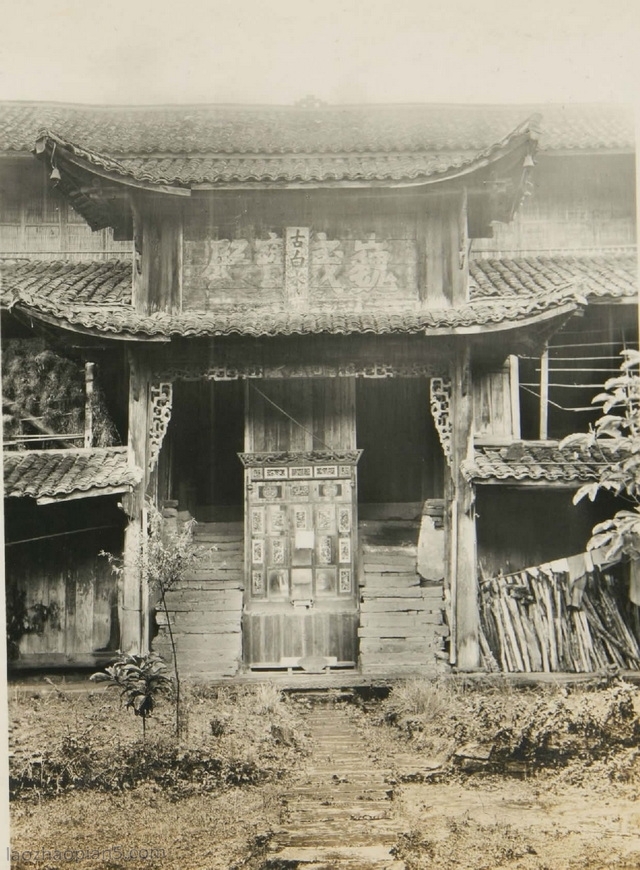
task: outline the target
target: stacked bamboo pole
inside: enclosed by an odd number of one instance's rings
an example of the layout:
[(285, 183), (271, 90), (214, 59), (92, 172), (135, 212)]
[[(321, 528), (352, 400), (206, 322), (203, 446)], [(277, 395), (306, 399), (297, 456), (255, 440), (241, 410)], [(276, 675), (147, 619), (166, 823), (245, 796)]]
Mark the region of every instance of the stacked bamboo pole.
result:
[(559, 671), (592, 672), (611, 667), (640, 670), (640, 647), (637, 636), (621, 611), (616, 596), (614, 578), (595, 570), (585, 577), (583, 594), (572, 600), (572, 589), (568, 574), (559, 574), (534, 568), (507, 577), (502, 575), (483, 579), (480, 588), (481, 641), (485, 641), (488, 649), (482, 651), (485, 666), (491, 670), (494, 660), (504, 672), (550, 672)]

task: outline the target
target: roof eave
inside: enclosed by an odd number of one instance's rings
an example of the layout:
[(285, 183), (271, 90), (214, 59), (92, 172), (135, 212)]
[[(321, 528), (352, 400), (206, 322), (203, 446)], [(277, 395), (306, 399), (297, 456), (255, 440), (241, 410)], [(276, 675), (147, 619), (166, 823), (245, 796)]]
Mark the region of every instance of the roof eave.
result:
[[(239, 335), (258, 339), (275, 335), (289, 336), (300, 335), (345, 335), (368, 334), (376, 335), (411, 334), (434, 338), (455, 337), (468, 338), (474, 341), (474, 347), (480, 350), (487, 344), (484, 337), (489, 336), (488, 347), (495, 349), (490, 336), (511, 333), (513, 340), (510, 344), (521, 344), (529, 348), (542, 342), (568, 318), (581, 308), (580, 302), (566, 300), (541, 312), (520, 314), (512, 319), (507, 316), (496, 322), (486, 321), (463, 325), (423, 326), (398, 326), (377, 329), (372, 327), (354, 328), (307, 328), (286, 326), (265, 331), (235, 327), (220, 328), (213, 325), (197, 330), (180, 328), (177, 321), (162, 323), (155, 322), (152, 315), (142, 320), (136, 329), (114, 325), (104, 328), (70, 320), (19, 302), (13, 306), (24, 315), (61, 329), (106, 340), (151, 343), (168, 343), (173, 338), (207, 338)], [(523, 337), (523, 333), (529, 333), (528, 337)]]
[[(125, 189), (136, 189), (174, 196), (191, 196), (191, 190), (283, 187), (317, 189), (337, 187), (373, 188), (389, 188), (398, 190), (417, 189), (459, 181), (492, 173), (501, 163), (506, 164), (507, 175), (514, 175), (514, 167), (518, 176), (512, 185), (516, 190), (515, 199), (519, 204), (527, 172), (518, 172), (523, 163), (528, 164), (537, 147), (539, 117), (533, 116), (507, 136), (471, 158), (468, 163), (421, 177), (401, 179), (389, 178), (359, 179), (333, 179), (310, 181), (293, 179), (243, 180), (236, 182), (185, 183), (168, 179), (158, 182), (137, 178), (115, 158), (89, 151), (49, 131), (42, 131), (36, 139), (34, 150), (37, 156), (60, 174), (61, 187), (67, 195), (80, 194), (96, 202), (101, 198), (99, 189), (87, 191), (91, 186), (91, 177)], [(96, 227), (107, 218), (91, 215)], [(81, 202), (79, 210), (83, 208), (89, 213), (93, 207)], [(108, 203), (102, 203), (104, 214), (109, 212)], [(487, 178), (480, 182), (487, 185)], [(87, 183), (79, 183), (79, 177)]]

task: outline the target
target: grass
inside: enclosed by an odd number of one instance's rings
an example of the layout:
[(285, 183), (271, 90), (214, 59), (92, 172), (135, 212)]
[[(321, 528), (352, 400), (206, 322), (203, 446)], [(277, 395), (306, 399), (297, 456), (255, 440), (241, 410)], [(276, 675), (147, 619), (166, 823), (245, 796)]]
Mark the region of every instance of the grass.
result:
[(55, 689), (39, 691), (22, 701), (12, 703), (10, 789), (12, 799), (46, 798), (74, 790), (120, 792), (146, 784), (155, 785), (174, 798), (273, 781), (285, 776), (305, 749), (305, 741), (297, 716), (284, 696), (273, 687), (260, 685), (254, 689), (206, 691), (195, 687), (188, 687), (183, 700), (184, 728), (178, 741), (172, 731), (172, 705), (166, 700), (149, 719), (146, 744), (141, 741), (139, 722), (121, 703), (117, 691), (107, 690), (70, 695)]
[[(497, 680), (490, 686), (442, 679), (399, 682), (384, 700), (327, 706), (327, 715), (342, 715), (367, 738), (361, 769), (375, 763), (390, 771), (391, 811), (400, 826), (395, 853), (410, 870), (566, 870), (640, 867), (637, 849), (637, 809), (640, 798), (639, 689), (620, 681), (595, 689), (569, 688), (516, 689)], [(146, 746), (142, 745), (139, 721), (121, 706), (117, 692), (106, 689), (76, 694), (43, 682), (41, 688), (11, 690), (12, 849), (23, 852), (38, 847), (100, 852), (101, 858), (82, 860), (83, 870), (111, 870), (125, 865), (136, 870), (225, 870), (263, 867), (271, 834), (286, 818), (285, 794), (305, 779), (309, 746), (304, 719), (309, 707), (302, 699), (292, 700), (269, 683), (243, 688), (186, 688), (184, 699), (184, 729), (179, 740), (175, 738), (171, 703), (162, 700), (149, 719)], [(439, 751), (443, 763), (436, 776), (421, 779), (397, 777), (394, 759), (431, 759)], [(456, 751), (477, 744), (492, 746), (490, 760), (477, 774), (465, 768)], [(162, 849), (162, 855), (137, 861), (118, 858), (122, 850)], [(50, 870), (62, 864), (16, 857), (14, 867)], [(526, 760), (526, 776), (504, 776), (514, 758)]]

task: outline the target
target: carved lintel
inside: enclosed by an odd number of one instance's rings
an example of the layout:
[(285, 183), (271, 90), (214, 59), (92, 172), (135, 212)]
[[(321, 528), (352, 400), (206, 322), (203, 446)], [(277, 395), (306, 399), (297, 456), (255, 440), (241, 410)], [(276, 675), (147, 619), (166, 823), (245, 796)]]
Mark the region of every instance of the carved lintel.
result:
[(150, 473), (155, 469), (166, 432), (171, 418), (173, 391), (173, 384), (169, 382), (152, 382), (150, 386), (150, 418), (149, 441), (149, 457), (148, 464)]
[(278, 466), (335, 462), (351, 465), (357, 464), (363, 452), (360, 448), (353, 450), (321, 451), (291, 452), (264, 452), (242, 453), (237, 454), (245, 467), (256, 467), (274, 465)]
[(452, 431), (451, 408), (452, 385), (450, 377), (432, 377), (430, 381), (430, 409), (447, 464), (451, 467), (452, 455)]
[(431, 363), (366, 363), (345, 362), (337, 364), (306, 364), (262, 365), (248, 364), (228, 365), (224, 364), (216, 365), (178, 364), (166, 369), (158, 369), (154, 374), (154, 381), (198, 380), (219, 381), (259, 378), (269, 379), (350, 377), (372, 379), (419, 377), (426, 378), (441, 374), (448, 368), (445, 360)]

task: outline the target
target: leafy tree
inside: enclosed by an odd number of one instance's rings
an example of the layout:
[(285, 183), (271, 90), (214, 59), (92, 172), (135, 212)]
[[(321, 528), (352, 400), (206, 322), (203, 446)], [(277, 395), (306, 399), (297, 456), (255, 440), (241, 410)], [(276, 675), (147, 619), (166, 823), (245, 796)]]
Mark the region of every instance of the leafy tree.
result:
[(161, 607), (166, 617), (166, 622), (172, 654), (176, 686), (176, 735), (180, 734), (181, 718), (181, 684), (176, 645), (171, 616), (167, 606), (166, 595), (177, 586), (191, 566), (196, 562), (198, 557), (193, 547), (192, 536), (195, 519), (185, 523), (180, 531), (176, 533), (169, 531), (159, 511), (153, 507), (149, 512), (149, 532), (142, 558), (143, 575), (151, 587), (156, 589), (160, 597)]
[(161, 657), (155, 653), (140, 656), (121, 653), (118, 659), (103, 672), (94, 673), (89, 679), (95, 682), (105, 682), (121, 690), (121, 698), (126, 699), (125, 708), (132, 709), (135, 715), (141, 717), (143, 730), (143, 743), (146, 738), (146, 720), (155, 707), (157, 698), (160, 694), (170, 692), (172, 683), (165, 674), (166, 666)]
[(601, 489), (628, 500), (631, 509), (617, 511), (613, 518), (595, 525), (587, 549), (606, 548), (606, 559), (612, 561), (623, 555), (633, 558), (640, 558), (640, 372), (640, 351), (625, 349), (619, 375), (605, 382), (603, 392), (594, 397), (593, 403), (601, 406), (602, 415), (587, 433), (570, 435), (561, 442), (560, 448), (573, 448), (590, 453), (601, 463), (598, 480), (580, 487), (573, 499), (574, 505), (587, 496), (593, 502)]
[[(161, 514), (155, 506), (148, 504), (148, 529), (139, 554), (137, 567), (146, 583), (158, 593), (160, 609), (165, 613), (171, 651), (176, 688), (175, 700), (176, 704), (176, 714), (175, 727), (177, 737), (181, 729), (181, 683), (176, 644), (172, 621), (168, 607), (166, 597), (180, 582), (189, 568), (197, 561), (198, 556), (193, 547), (192, 537), (195, 519), (183, 524), (181, 530), (172, 532), (164, 521)], [(106, 556), (116, 574), (121, 574), (125, 568), (122, 559), (102, 550), (101, 555)]]

